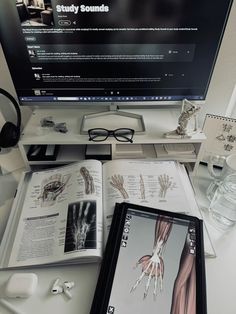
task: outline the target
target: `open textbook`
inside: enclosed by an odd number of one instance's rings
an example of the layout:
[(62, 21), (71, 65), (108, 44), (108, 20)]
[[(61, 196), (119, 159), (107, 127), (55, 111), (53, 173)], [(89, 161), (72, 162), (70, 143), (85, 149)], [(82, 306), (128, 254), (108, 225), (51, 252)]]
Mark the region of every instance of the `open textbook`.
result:
[[(36, 172), (26, 172), (21, 179), (1, 245), (0, 250), (0, 268), (67, 263), (90, 262), (99, 260), (102, 256), (104, 245), (108, 236), (113, 214), (115, 203), (128, 202), (170, 211), (190, 214), (199, 217), (199, 213), (189, 178), (183, 165), (173, 161), (141, 160), (112, 160), (103, 164), (96, 160), (85, 160), (73, 164)], [(214, 255), (214, 251), (208, 253)]]

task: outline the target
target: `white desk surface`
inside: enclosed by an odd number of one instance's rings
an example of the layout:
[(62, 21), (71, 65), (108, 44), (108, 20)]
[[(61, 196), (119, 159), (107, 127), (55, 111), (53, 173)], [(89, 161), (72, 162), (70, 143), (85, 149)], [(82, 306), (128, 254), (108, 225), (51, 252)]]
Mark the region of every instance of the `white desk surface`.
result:
[[(50, 313), (63, 314), (89, 314), (99, 268), (96, 264), (82, 265), (21, 270), (17, 272), (33, 272), (37, 274), (39, 280), (37, 289), (34, 295), (27, 299), (7, 299), (23, 313), (28, 314)], [(216, 258), (206, 258), (206, 264), (207, 297), (208, 311), (209, 314), (236, 314), (236, 228), (233, 228), (228, 234), (224, 234), (213, 241), (217, 256)], [(0, 240), (5, 227), (13, 197), (21, 171), (19, 171), (0, 177)], [(198, 177), (195, 181), (197, 199), (201, 208), (207, 207), (207, 200), (205, 196), (205, 192), (210, 180), (205, 166), (200, 165), (198, 172)], [(73, 298), (69, 301), (65, 295), (51, 295), (50, 292), (51, 285), (56, 278), (60, 278), (64, 281), (75, 281), (75, 288), (72, 290)], [(0, 271), (0, 298), (3, 294), (4, 285), (11, 274), (16, 271)], [(0, 314), (7, 314), (12, 313), (0, 304)]]

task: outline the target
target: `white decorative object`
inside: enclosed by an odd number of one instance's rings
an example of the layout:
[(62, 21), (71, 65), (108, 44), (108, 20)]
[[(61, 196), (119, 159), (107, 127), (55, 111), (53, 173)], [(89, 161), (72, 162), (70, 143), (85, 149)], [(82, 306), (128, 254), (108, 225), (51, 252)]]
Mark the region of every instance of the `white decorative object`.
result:
[[(175, 130), (166, 133), (163, 135), (167, 138), (191, 138), (193, 133), (195, 133), (198, 129), (197, 118), (197, 114), (201, 107), (185, 99), (183, 101), (181, 113), (178, 119), (178, 124), (179, 124)], [(193, 130), (189, 131), (191, 130), (188, 128), (189, 121), (193, 118), (194, 120), (194, 125)]]
[(215, 158), (214, 165), (222, 167), (224, 162), (224, 158), (228, 156), (236, 153), (236, 119), (223, 116), (216, 115), (210, 114), (206, 114), (206, 115), (203, 127), (203, 132), (206, 134), (207, 138), (202, 148), (201, 156), (202, 156), (201, 160), (208, 163), (210, 158), (213, 156), (217, 156)]

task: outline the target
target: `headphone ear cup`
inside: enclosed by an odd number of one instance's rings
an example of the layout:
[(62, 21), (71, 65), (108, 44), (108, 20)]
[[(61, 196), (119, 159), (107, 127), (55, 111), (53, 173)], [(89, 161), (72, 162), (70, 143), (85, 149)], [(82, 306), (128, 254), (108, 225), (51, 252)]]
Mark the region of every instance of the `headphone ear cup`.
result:
[(0, 134), (0, 147), (4, 148), (8, 148), (9, 147), (14, 146), (17, 144), (20, 137), (20, 129), (15, 125), (11, 122), (6, 122), (3, 126), (1, 131)]

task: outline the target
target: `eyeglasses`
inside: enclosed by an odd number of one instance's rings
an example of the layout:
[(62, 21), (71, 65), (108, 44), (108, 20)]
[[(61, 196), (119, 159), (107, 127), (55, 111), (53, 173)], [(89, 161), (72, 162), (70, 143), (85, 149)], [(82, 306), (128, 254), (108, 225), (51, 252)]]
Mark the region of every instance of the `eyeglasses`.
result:
[(102, 128), (93, 128), (95, 129), (90, 129), (88, 130), (89, 140), (95, 142), (104, 141), (110, 136), (114, 136), (117, 141), (124, 142), (128, 142), (132, 143), (133, 141), (132, 139), (134, 135), (134, 130), (129, 128), (121, 128), (113, 130), (109, 130)]

